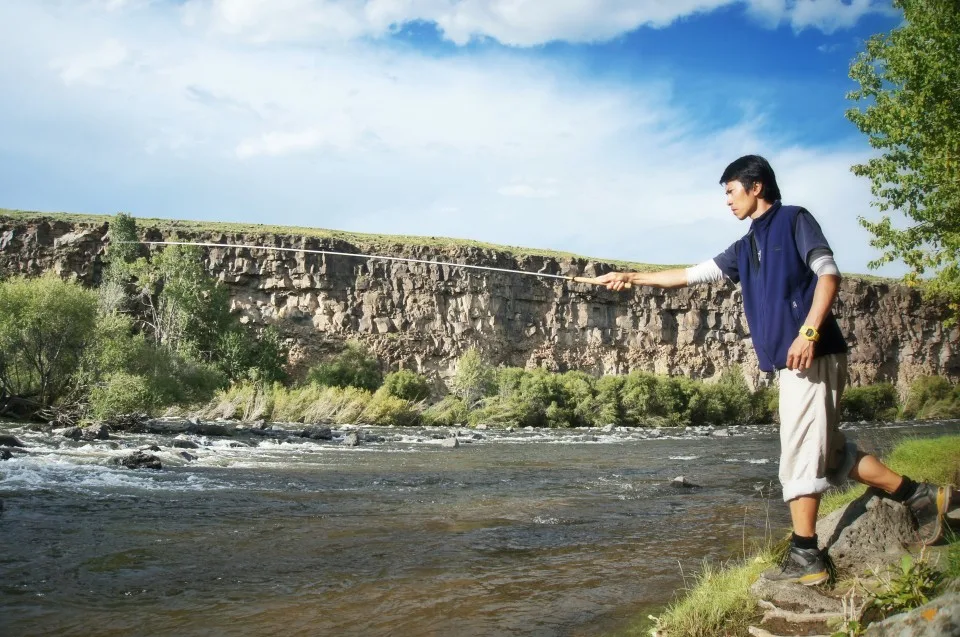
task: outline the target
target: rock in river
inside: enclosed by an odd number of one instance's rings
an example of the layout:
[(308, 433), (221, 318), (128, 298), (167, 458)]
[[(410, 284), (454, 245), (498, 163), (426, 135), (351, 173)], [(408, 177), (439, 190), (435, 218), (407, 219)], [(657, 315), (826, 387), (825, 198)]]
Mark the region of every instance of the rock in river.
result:
[(14, 436), (6, 434), (0, 434), (0, 446), (19, 447), (23, 447), (26, 445)]
[(151, 454), (147, 454), (141, 451), (137, 451), (129, 456), (122, 458), (118, 458), (113, 461), (117, 464), (132, 469), (162, 469), (161, 460), (156, 456)]
[(326, 426), (319, 426), (313, 425), (306, 428), (300, 433), (300, 437), (316, 440), (332, 440), (333, 436), (331, 428)]

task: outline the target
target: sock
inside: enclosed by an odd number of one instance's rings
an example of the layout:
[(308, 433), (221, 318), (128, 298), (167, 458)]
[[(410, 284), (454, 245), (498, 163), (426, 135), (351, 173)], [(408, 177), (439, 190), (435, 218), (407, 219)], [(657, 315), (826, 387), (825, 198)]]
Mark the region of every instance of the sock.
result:
[(915, 494), (918, 484), (906, 476), (902, 476), (902, 482), (896, 491), (889, 495), (889, 498), (897, 502), (903, 502), (905, 501)]
[(792, 535), (792, 545), (798, 548), (808, 550), (810, 549), (818, 549), (818, 539), (816, 534), (811, 537), (798, 536), (795, 532)]

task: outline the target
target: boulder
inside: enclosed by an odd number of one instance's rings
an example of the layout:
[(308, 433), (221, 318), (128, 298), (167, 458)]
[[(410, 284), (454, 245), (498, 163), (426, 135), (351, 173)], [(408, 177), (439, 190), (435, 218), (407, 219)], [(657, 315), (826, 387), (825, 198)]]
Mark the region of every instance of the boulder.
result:
[(106, 440), (110, 439), (110, 427), (107, 425), (102, 423), (100, 424), (96, 424), (82, 429), (82, 433), (81, 438), (86, 441), (101, 440)]
[(699, 488), (699, 485), (694, 484), (686, 480), (685, 476), (678, 476), (671, 481), (671, 486), (679, 488)]
[(15, 447), (25, 447), (26, 445), (21, 441), (13, 435), (5, 434), (0, 434), (0, 446)]
[(132, 469), (163, 469), (159, 458), (153, 455), (145, 453), (141, 451), (137, 451), (129, 456), (122, 458), (118, 458), (113, 461), (120, 466)]
[(200, 447), (200, 445), (193, 441), (181, 438), (177, 438), (172, 441), (172, 445), (174, 448), (187, 449), (196, 449)]
[(881, 622), (871, 624), (864, 633), (865, 637), (939, 637), (960, 635), (960, 593), (949, 593), (935, 599), (925, 605), (908, 612), (890, 617)]
[(452, 448), (456, 448), (460, 446), (460, 441), (455, 437), (450, 438), (446, 438), (440, 441), (440, 447)]
[(879, 497), (875, 491), (869, 489), (864, 495), (842, 508), (822, 518), (817, 525), (817, 533), (821, 549), (826, 549), (836, 569), (855, 575), (861, 575), (899, 562), (906, 546), (917, 540), (913, 518), (905, 506), (886, 498)]
[(712, 431), (711, 435), (715, 437), (728, 437), (731, 435), (728, 429), (724, 428), (720, 428)]
[(360, 445), (360, 438), (356, 432), (353, 432), (348, 434), (344, 437), (343, 444), (347, 446), (355, 447)]
[(0, 461), (7, 460), (11, 458), (12, 454), (8, 449), (4, 448), (0, 448)]
[(333, 436), (331, 428), (326, 426), (312, 425), (307, 427), (300, 433), (300, 437), (307, 438), (313, 440), (332, 440)]
[(812, 613), (842, 613), (842, 604), (840, 600), (822, 595), (814, 589), (797, 583), (769, 581), (761, 577), (751, 586), (751, 593), (757, 598), (769, 601), (776, 606), (782, 608)]
[(179, 454), (182, 458), (183, 458), (188, 461), (192, 461), (197, 459), (197, 456), (193, 455), (188, 452), (184, 451)]
[(189, 423), (185, 421), (172, 421), (150, 420), (142, 425), (138, 432), (157, 434), (160, 435), (174, 435), (186, 433)]
[(81, 440), (83, 436), (83, 430), (79, 427), (70, 427), (59, 431), (60, 433), (65, 438), (77, 441)]
[(221, 437), (231, 435), (225, 424), (211, 423), (190, 422), (185, 429), (186, 433), (207, 436)]

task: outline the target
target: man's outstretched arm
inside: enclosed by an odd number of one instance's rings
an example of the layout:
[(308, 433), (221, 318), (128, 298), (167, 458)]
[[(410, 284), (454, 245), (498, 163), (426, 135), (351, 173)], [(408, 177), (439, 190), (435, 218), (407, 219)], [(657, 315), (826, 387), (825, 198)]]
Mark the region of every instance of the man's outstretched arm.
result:
[(598, 278), (601, 282), (606, 284), (607, 288), (613, 290), (623, 290), (627, 284), (666, 288), (677, 288), (699, 284), (719, 282), (724, 281), (725, 275), (717, 264), (716, 259), (712, 259), (688, 268), (679, 268), (655, 272), (636, 273), (616, 272), (610, 273)]
[(623, 290), (627, 284), (634, 286), (647, 286), (663, 288), (676, 288), (688, 286), (687, 270), (683, 268), (677, 268), (655, 272), (612, 272), (605, 274), (598, 278), (600, 282), (606, 285), (607, 289), (618, 291)]

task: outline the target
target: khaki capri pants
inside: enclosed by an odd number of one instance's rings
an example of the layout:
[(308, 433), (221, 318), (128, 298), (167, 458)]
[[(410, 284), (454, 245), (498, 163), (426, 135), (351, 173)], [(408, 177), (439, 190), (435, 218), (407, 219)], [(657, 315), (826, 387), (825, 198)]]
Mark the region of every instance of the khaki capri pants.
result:
[(779, 371), (779, 403), (781, 452), (779, 472), (785, 502), (801, 496), (820, 494), (834, 486), (842, 484), (853, 468), (857, 457), (857, 449), (839, 429), (840, 415), (839, 402), (847, 380), (847, 354), (832, 354), (815, 358), (809, 369), (803, 371), (784, 369)]

